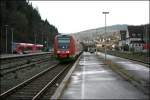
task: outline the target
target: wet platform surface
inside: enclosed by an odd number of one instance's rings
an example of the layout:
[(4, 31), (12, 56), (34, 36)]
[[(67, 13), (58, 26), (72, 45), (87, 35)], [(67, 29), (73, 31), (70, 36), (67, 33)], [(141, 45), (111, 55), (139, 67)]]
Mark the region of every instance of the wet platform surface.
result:
[[(150, 72), (150, 68), (148, 67), (146, 67), (146, 65), (139, 64), (136, 62), (126, 59), (122, 58), (107, 54), (107, 59), (108, 59), (117, 64), (121, 67), (126, 70), (128, 70), (128, 74), (129, 73), (138, 79), (143, 80), (141, 81), (145, 81), (149, 83), (150, 83), (150, 78), (149, 74)], [(99, 52), (98, 54), (99, 56), (104, 58), (104, 55), (106, 54), (102, 53)]]
[(84, 52), (79, 62), (79, 63), (72, 74), (69, 83), (63, 92), (60, 99), (146, 99), (150, 98), (146, 95), (145, 95), (139, 90), (127, 81), (126, 81), (117, 74), (110, 69), (105, 65), (102, 63), (103, 59), (99, 59), (95, 54), (92, 54)]

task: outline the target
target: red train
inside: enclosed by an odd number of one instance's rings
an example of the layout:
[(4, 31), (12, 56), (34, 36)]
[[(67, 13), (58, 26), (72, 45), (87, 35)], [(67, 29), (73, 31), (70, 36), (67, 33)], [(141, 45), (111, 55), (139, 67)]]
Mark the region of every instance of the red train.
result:
[(77, 55), (81, 52), (81, 48), (79, 47), (82, 47), (78, 45), (80, 45), (79, 41), (76, 41), (72, 35), (56, 35), (54, 41), (54, 53), (55, 57), (59, 59), (59, 60), (70, 59), (74, 59), (76, 55)]
[(42, 51), (43, 47), (43, 45), (38, 44), (34, 45), (36, 44), (26, 43), (13, 43), (13, 52), (19, 54), (29, 53), (33, 53)]

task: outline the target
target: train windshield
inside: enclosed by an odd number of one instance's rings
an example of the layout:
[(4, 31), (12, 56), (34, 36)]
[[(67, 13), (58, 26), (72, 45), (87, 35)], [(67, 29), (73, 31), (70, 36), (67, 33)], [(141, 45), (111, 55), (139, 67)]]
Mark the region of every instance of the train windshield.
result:
[(58, 48), (61, 49), (69, 49), (70, 37), (58, 37)]

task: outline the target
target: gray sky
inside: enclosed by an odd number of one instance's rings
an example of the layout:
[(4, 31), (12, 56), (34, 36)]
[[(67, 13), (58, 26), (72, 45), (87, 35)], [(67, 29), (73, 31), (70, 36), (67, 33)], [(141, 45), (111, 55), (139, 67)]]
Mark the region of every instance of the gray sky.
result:
[(62, 33), (73, 33), (95, 28), (102, 27), (105, 25), (105, 19), (104, 14), (102, 14), (103, 11), (107, 11), (110, 12), (107, 16), (107, 24), (108, 26), (117, 24), (121, 24), (138, 25), (145, 24), (149, 23), (149, 1), (30, 1), (30, 3), (32, 2), (33, 7), (38, 8), (38, 10), (43, 20), (44, 19), (45, 21), (46, 17), (50, 24), (51, 24), (57, 27), (59, 32)]

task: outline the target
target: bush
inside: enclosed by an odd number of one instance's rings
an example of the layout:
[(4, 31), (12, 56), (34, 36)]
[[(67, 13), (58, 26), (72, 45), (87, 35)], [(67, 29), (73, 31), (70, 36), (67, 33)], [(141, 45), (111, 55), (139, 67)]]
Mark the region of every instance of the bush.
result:
[(132, 46), (132, 48), (130, 48), (130, 50), (133, 54), (135, 51), (135, 50)]
[(129, 51), (129, 46), (127, 44), (123, 46), (123, 50), (125, 51)]

